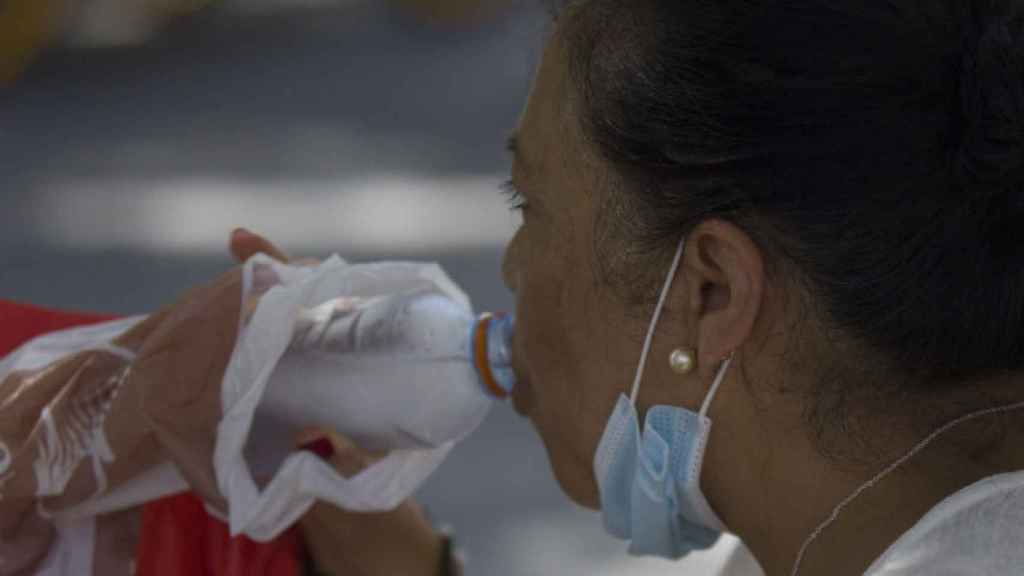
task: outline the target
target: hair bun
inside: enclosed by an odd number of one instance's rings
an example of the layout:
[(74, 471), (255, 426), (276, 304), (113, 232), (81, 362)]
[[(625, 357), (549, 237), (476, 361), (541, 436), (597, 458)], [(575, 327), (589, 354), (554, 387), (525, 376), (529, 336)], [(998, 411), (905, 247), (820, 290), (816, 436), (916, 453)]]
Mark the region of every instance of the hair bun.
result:
[[(1024, 208), (1024, 99), (1024, 15), (1020, 3), (1013, 1), (1002, 3), (1009, 8), (996, 16), (983, 15), (975, 20), (980, 24), (970, 35), (963, 61), (961, 84), (961, 99), (964, 117), (963, 136), (956, 160), (956, 172), (965, 191), (987, 197), (997, 196), (996, 203)], [(992, 2), (972, 2), (975, 6)]]

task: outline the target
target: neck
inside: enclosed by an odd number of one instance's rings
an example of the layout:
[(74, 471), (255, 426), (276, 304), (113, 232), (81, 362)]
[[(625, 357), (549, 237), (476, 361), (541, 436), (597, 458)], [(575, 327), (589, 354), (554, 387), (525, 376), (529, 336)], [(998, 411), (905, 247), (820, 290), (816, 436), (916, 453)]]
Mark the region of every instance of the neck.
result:
[[(987, 449), (983, 458), (976, 458), (979, 423), (966, 423), (949, 430), (863, 492), (840, 511), (834, 522), (824, 528), (806, 549), (798, 574), (828, 574), (838, 576), (859, 576), (901, 536), (943, 499), (979, 480), (998, 473), (1024, 469), (1024, 456), (1009, 448), (1024, 441), (1024, 433), (1018, 430), (1005, 433), (996, 447)], [(919, 442), (919, 438), (902, 443), (895, 457), (854, 472), (820, 456), (811, 444), (791, 437), (766, 452), (763, 435), (756, 439), (761, 458), (745, 457), (750, 469), (726, 479), (705, 479), (705, 486), (719, 486), (723, 493), (712, 501), (723, 503), (720, 510), (730, 528), (744, 541), (769, 576), (790, 576), (799, 552), (811, 534), (831, 516), (836, 506)]]

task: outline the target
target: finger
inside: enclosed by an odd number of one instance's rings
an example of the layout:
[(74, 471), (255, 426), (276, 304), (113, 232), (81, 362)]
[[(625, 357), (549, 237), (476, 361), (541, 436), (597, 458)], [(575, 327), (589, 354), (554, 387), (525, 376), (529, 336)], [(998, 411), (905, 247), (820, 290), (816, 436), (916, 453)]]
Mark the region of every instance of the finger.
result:
[(350, 477), (356, 475), (385, 457), (387, 453), (377, 452), (372, 452), (362, 449), (350, 440), (334, 432), (328, 432), (326, 436), (334, 451), (329, 461), (343, 476)]
[(358, 474), (377, 461), (383, 458), (387, 454), (370, 452), (362, 449), (346, 438), (336, 433), (311, 429), (300, 434), (298, 438), (300, 449), (311, 452), (328, 462), (344, 477), (350, 478)]
[(289, 257), (272, 243), (262, 236), (253, 233), (243, 228), (238, 228), (232, 232), (230, 239), (229, 247), (232, 254), (239, 262), (244, 262), (256, 254), (261, 253), (281, 262), (289, 262)]

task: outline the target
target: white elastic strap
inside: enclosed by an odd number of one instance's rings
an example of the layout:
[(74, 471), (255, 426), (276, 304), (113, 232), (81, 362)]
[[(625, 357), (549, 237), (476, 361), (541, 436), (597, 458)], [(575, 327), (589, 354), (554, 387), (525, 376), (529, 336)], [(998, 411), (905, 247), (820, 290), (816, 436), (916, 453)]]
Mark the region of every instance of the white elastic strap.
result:
[(635, 406), (641, 380), (657, 323), (661, 315), (662, 309), (680, 262), (683, 252), (685, 244), (685, 235), (680, 241), (665, 283), (663, 287), (650, 324), (645, 340), (630, 396), (630, 402)]
[(713, 399), (723, 381), (728, 368), (733, 358), (732, 353), (730, 356), (723, 361), (718, 370), (712, 385), (703, 403), (699, 414), (702, 418), (706, 417)]
[(829, 517), (816, 528), (812, 532), (804, 542), (799, 551), (791, 572), (791, 576), (797, 576), (800, 566), (808, 548), (818, 536), (836, 520), (843, 509), (865, 491), (874, 486), (884, 477), (916, 455), (941, 434), (962, 423), (982, 416), (1024, 409), (1024, 401), (1013, 404), (981, 410), (959, 417), (936, 430), (915, 446), (903, 456), (892, 463), (858, 488), (834, 508)]

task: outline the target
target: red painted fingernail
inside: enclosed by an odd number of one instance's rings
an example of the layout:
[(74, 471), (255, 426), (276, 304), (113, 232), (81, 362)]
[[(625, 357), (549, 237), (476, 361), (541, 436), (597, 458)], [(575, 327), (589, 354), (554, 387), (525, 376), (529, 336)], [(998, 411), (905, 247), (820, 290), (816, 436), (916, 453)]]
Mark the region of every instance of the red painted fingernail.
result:
[(333, 446), (327, 438), (320, 438), (300, 446), (300, 450), (311, 452), (324, 460), (328, 460), (334, 455), (335, 451)]

